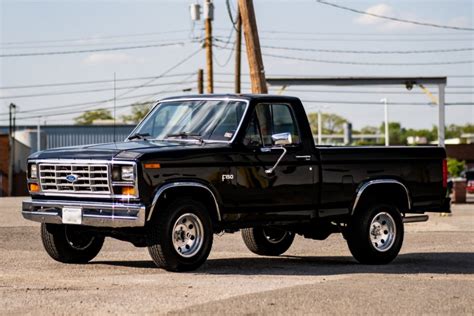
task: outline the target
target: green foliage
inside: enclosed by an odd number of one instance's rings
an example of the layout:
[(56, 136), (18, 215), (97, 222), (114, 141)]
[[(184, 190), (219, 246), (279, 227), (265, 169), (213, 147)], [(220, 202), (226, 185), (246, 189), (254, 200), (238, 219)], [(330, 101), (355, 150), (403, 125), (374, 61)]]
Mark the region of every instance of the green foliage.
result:
[(132, 105), (132, 113), (129, 115), (123, 115), (121, 116), (121, 120), (125, 123), (135, 123), (135, 124), (141, 121), (146, 115), (150, 110), (153, 104), (153, 102), (146, 102), (142, 103), (137, 103)]
[(100, 109), (96, 110), (86, 111), (84, 113), (74, 119), (77, 125), (91, 125), (96, 120), (108, 120), (113, 119), (113, 118), (110, 111), (105, 109)]
[[(402, 128), (400, 123), (398, 122), (389, 122), (389, 137), (390, 145), (406, 145), (407, 141), (407, 137), (405, 128)], [(379, 129), (380, 133), (385, 134), (385, 125), (386, 124), (382, 123)]]
[(465, 161), (459, 161), (455, 159), (449, 158), (448, 159), (447, 163), (448, 167), (448, 171), (452, 178), (453, 177), (459, 177), (466, 167)]
[[(343, 134), (343, 124), (349, 121), (343, 117), (336, 114), (330, 113), (322, 113), (322, 133), (327, 135), (328, 134)], [(308, 118), (311, 128), (313, 134), (317, 136), (318, 130), (318, 113), (308, 113)]]

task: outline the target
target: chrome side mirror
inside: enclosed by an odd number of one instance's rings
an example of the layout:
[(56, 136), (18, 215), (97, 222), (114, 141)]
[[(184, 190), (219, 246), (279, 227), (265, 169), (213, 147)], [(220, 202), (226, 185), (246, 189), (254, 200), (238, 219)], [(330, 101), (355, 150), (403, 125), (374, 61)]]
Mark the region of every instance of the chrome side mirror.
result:
[(292, 137), (290, 133), (277, 133), (279, 134), (274, 134), (270, 137), (272, 137), (272, 141), (274, 145), (272, 148), (269, 148), (270, 152), (273, 149), (279, 149), (283, 151), (282, 153), (272, 168), (264, 170), (266, 174), (270, 174), (274, 172), (274, 171), (277, 167), (284, 156), (286, 155), (287, 151), (285, 147), (283, 146), (292, 144)]
[(292, 136), (290, 133), (284, 132), (286, 133), (282, 133), (274, 134), (271, 136), (273, 144), (276, 146), (283, 146), (292, 144)]

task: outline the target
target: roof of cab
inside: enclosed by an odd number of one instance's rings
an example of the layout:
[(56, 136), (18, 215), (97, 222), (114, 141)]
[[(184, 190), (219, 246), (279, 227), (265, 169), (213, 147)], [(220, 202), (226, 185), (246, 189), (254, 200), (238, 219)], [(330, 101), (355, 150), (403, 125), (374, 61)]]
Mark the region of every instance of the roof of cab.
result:
[(196, 95), (183, 95), (167, 97), (159, 100), (162, 101), (176, 100), (197, 99), (241, 99), (250, 101), (253, 100), (263, 101), (276, 100), (299, 100), (298, 98), (291, 96), (278, 95), (262, 94), (198, 94)]

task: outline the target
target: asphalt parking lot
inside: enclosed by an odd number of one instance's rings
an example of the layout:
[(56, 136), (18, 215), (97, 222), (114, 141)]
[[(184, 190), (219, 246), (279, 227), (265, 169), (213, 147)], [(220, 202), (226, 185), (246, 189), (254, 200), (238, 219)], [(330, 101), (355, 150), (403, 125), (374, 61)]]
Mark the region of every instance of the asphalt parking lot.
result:
[(107, 238), (103, 251), (88, 265), (68, 265), (57, 263), (48, 257), (41, 245), (39, 224), (23, 220), (20, 214), (21, 198), (0, 198), (0, 314), (162, 314), (213, 314), (220, 313), (245, 314), (474, 314), (474, 204), (454, 205), (452, 217), (430, 214), (430, 222), (407, 224), (404, 246), (398, 258), (389, 265), (381, 266), (360, 265), (353, 260), (342, 236), (334, 235), (325, 241), (315, 241), (298, 238), (288, 252), (280, 257), (260, 257), (249, 252), (238, 234), (215, 237), (213, 249), (207, 263), (200, 270), (190, 273), (171, 273), (155, 268), (146, 249)]

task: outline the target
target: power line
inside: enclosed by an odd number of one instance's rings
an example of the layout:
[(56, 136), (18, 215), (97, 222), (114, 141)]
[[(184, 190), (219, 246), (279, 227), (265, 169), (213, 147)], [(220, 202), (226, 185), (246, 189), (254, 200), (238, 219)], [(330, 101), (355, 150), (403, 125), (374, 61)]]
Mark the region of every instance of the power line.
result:
[[(108, 88), (103, 88), (86, 90), (64, 91), (49, 92), (32, 94), (18, 95), (0, 96), (0, 99), (14, 99), (23, 98), (38, 97), (49, 96), (66, 95), (84, 93), (92, 93), (113, 90), (113, 86)], [(185, 83), (190, 83), (189, 81), (187, 82), (172, 82), (155, 84), (151, 84), (146, 87), (164, 86), (171, 85), (177, 85)], [(136, 86), (129, 86), (117, 87), (115, 90), (122, 90), (140, 87), (135, 85)]]
[[(118, 99), (125, 95), (130, 93), (138, 89), (145, 87), (153, 82), (158, 79), (166, 75), (187, 61), (201, 51), (201, 47), (199, 49), (195, 51), (169, 68), (161, 74), (144, 83), (140, 85), (130, 89), (119, 95), (118, 95), (116, 99)], [(113, 101), (114, 98), (110, 99), (109, 97), (109, 99), (101, 100), (102, 101), (92, 102), (95, 104), (102, 104), (108, 102)], [(91, 102), (87, 102), (87, 103), (78, 104), (66, 105), (58, 106), (61, 107), (67, 107), (85, 105), (91, 104)], [(16, 112), (21, 114), (21, 111)], [(138, 96), (133, 96), (136, 97)]]
[(417, 21), (398, 18), (386, 16), (365, 11), (363, 11), (344, 6), (339, 5), (331, 2), (320, 0), (316, 0), (316, 2), (326, 5), (334, 7), (340, 9), (353, 12), (360, 14), (376, 17), (378, 18), (390, 20), (398, 22), (413, 24), (417, 25), (435, 27), (437, 28), (450, 29), (468, 31), (474, 31), (474, 28), (461, 27), (444, 25), (425, 22), (421, 22)]
[[(123, 99), (127, 98), (122, 98), (123, 96), (139, 89), (145, 87), (149, 85), (156, 80), (165, 76), (169, 73), (177, 68), (186, 62), (201, 51), (202, 48), (200, 48), (193, 52), (166, 70), (158, 76), (154, 77), (150, 80), (138, 86), (132, 88), (117, 96), (115, 100)], [(114, 98), (109, 98), (101, 101), (81, 103), (77, 104), (63, 105), (55, 107), (50, 107), (49, 109), (55, 108), (72, 107), (80, 106), (85, 105), (95, 104), (97, 105), (109, 102), (114, 100)], [(15, 113), (29, 112), (36, 111), (34, 110), (28, 110), (24, 111), (18, 111)], [(129, 98), (132, 98), (146, 96), (148, 95), (143, 95), (139, 96), (133, 96)]]
[[(331, 90), (309, 89), (305, 89), (293, 88), (293, 86), (288, 86), (284, 92), (291, 92), (314, 93), (320, 93), (351, 94), (381, 94), (404, 95), (425, 95), (425, 92), (405, 91), (391, 91), (383, 90), (379, 91), (375, 90)], [(220, 84), (216, 87), (226, 89), (233, 89), (232, 82), (228, 81), (216, 81), (217, 84)], [(446, 94), (449, 95), (474, 95), (474, 90), (472, 91), (447, 91)], [(275, 86), (271, 87), (269, 89), (280, 90), (280, 88)], [(244, 83), (248, 85), (250, 83)], [(225, 85), (219, 85), (223, 83)]]
[(327, 49), (320, 49), (304, 48), (286, 47), (266, 45), (262, 45), (261, 47), (264, 48), (282, 50), (295, 51), (312, 52), (335, 53), (360, 54), (412, 54), (435, 53), (458, 52), (470, 51), (474, 51), (474, 47), (466, 48), (456, 48), (444, 49), (422, 50), (349, 50)]
[[(307, 100), (303, 99), (302, 102), (305, 103), (315, 103), (338, 104), (344, 104), (365, 105), (381, 105), (381, 102), (369, 101), (358, 101), (336, 100)], [(426, 102), (390, 102), (390, 105), (408, 105), (421, 106), (434, 105), (434, 104)], [(474, 106), (474, 102), (450, 102), (444, 104), (447, 106)]]
[[(30, 116), (23, 116), (17, 119), (27, 119), (40, 117), (45, 116), (54, 116), (70, 114), (81, 113), (88, 110), (101, 109), (112, 109), (114, 105), (102, 107), (97, 107), (98, 103), (103, 102), (102, 100), (98, 102), (92, 102), (80, 103), (65, 105), (58, 106), (47, 108), (32, 110), (19, 111), (16, 113), (25, 113), (40, 112), (42, 113)], [(164, 91), (145, 94), (126, 97), (121, 98), (117, 98), (117, 100), (123, 100), (137, 98), (146, 97), (146, 96), (150, 97), (155, 96), (159, 93), (173, 93), (193, 91), (193, 88), (183, 88), (185, 89), (173, 90), (166, 90)], [(71, 111), (46, 113), (40, 111), (49, 111), (60, 108), (77, 107), (83, 105), (93, 105), (95, 108), (86, 108), (78, 109)], [(144, 101), (136, 102), (130, 103), (125, 105), (117, 106), (117, 108), (121, 108), (134, 105), (135, 104), (143, 102)], [(107, 102), (112, 100), (114, 99), (107, 99)], [(4, 121), (7, 119), (0, 119), (0, 121)]]
[[(260, 36), (259, 38), (264, 41), (306, 41), (329, 42), (358, 42), (356, 43), (365, 42), (392, 42), (396, 43), (405, 42), (433, 42), (437, 43), (442, 42), (456, 42), (463, 41), (472, 42), (473, 38), (429, 38), (401, 38), (399, 39), (382, 37), (384, 38), (354, 38), (353, 36), (340, 38), (334, 37), (278, 37)], [(224, 35), (221, 36), (217, 35), (215, 37), (223, 39)]]
[(147, 48), (160, 47), (180, 45), (185, 45), (185, 42), (174, 42), (172, 43), (153, 44), (147, 45), (128, 46), (118, 47), (105, 48), (93, 49), (80, 50), (58, 51), (40, 52), (30, 53), (24, 53), (4, 54), (0, 54), (0, 58), (17, 57), (43, 56), (48, 55), (58, 55), (77, 54), (95, 52), (111, 51), (126, 50), (140, 49)]
[(172, 66), (165, 71), (157, 77), (153, 78), (139, 86), (136, 87), (119, 95), (119, 97), (127, 94), (150, 84), (160, 78), (166, 75), (180, 66), (199, 53), (202, 49), (203, 48), (199, 48), (193, 52)]
[[(283, 34), (306, 35), (331, 36), (360, 36), (365, 37), (363, 36), (371, 37), (375, 36), (376, 37), (413, 37), (420, 36), (425, 37), (430, 36), (428, 37), (437, 36), (459, 36), (460, 33), (455, 32), (451, 33), (425, 33), (427, 32), (420, 33), (416, 33), (412, 32), (403, 34), (391, 33), (387, 33), (381, 34), (380, 32), (376, 33), (371, 33), (349, 32), (320, 32), (298, 31), (276, 30), (263, 30), (259, 33), (276, 34)], [(473, 36), (470, 34), (465, 34), (468, 36)]]
[[(133, 41), (120, 41), (92, 43), (70, 44), (51, 45), (47, 45), (17, 46), (5, 45), (7, 46), (0, 46), (1, 50), (27, 50), (34, 49), (57, 48), (63, 48), (80, 47), (84, 48), (85, 47), (94, 47), (98, 48), (101, 46), (109, 46), (113, 45), (115, 46), (119, 45), (152, 44), (167, 43), (171, 40), (176, 41), (181, 41), (185, 42), (189, 41), (189, 38), (172, 38), (174, 39), (159, 40)], [(195, 38), (195, 40), (199, 40), (199, 38)]]
[(474, 63), (474, 60), (451, 61), (429, 62), (422, 62), (410, 63), (406, 62), (402, 63), (397, 63), (383, 62), (385, 63), (377, 62), (361, 62), (355, 61), (333, 60), (317, 59), (311, 58), (299, 57), (284, 55), (268, 53), (263, 52), (262, 55), (264, 56), (277, 58), (291, 60), (305, 61), (322, 63), (337, 64), (353, 65), (376, 66), (428, 66), (439, 65), (462, 64), (469, 64)]
[[(53, 83), (26, 85), (6, 86), (0, 87), (0, 89), (6, 90), (7, 89), (15, 89), (36, 88), (51, 87), (58, 86), (81, 85), (93, 84), (100, 83), (109, 83), (114, 81), (109, 79), (103, 79), (105, 80), (81, 81), (69, 82)], [(152, 79), (158, 76), (145, 76), (143, 77), (136, 77), (122, 78), (115, 80), (118, 82), (133, 81), (147, 79)], [(176, 74), (172, 74), (159, 77), (164, 78), (181, 77), (190, 75), (195, 73), (180, 73)]]
[(45, 43), (51, 43), (68, 42), (85, 41), (104, 40), (102, 39), (120, 38), (137, 37), (163, 34), (182, 33), (187, 32), (187, 30), (176, 30), (159, 32), (137, 33), (133, 34), (102, 36), (97, 36), (77, 38), (46, 40), (17, 41), (1, 42), (0, 45), (14, 45), (22, 44)]
[[(439, 76), (445, 76), (449, 78), (474, 78), (474, 74), (466, 74), (462, 75), (456, 74), (443, 74)], [(296, 77), (299, 75), (297, 74), (287, 74), (289, 73), (283, 74), (276, 73), (268, 74), (267, 72), (266, 76), (269, 77), (273, 76), (280, 77)], [(214, 74), (225, 76), (234, 76), (234, 73), (217, 72)], [(334, 76), (333, 74), (331, 75), (318, 75), (321, 77), (329, 77)], [(242, 73), (242, 75), (246, 76), (250, 76), (249, 75), (248, 73)], [(451, 87), (448, 84), (447, 88)]]
[(305, 61), (322, 63), (339, 64), (353, 65), (386, 66), (426, 66), (441, 65), (464, 64), (470, 64), (474, 63), (474, 60), (449, 61), (431, 62), (422, 62), (410, 63), (406, 62), (402, 63), (392, 63), (386, 62), (382, 63), (378, 62), (363, 62), (353, 61), (331, 60), (315, 59), (311, 58), (297, 57), (277, 54), (263, 53), (264, 56), (279, 58), (283, 59)]

